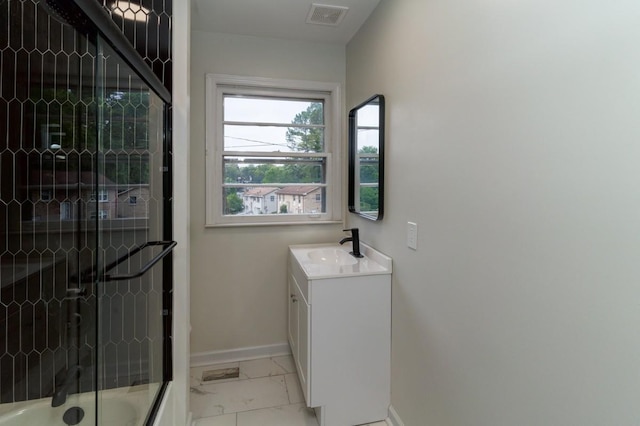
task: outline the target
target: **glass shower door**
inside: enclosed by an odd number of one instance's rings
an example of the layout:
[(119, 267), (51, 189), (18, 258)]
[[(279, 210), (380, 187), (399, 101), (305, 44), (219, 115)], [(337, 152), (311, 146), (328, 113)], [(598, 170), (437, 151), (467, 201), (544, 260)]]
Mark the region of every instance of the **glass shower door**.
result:
[(97, 74), (98, 120), (97, 189), (93, 203), (99, 238), (97, 247), (99, 272), (96, 283), (98, 424), (128, 424), (135, 411), (138, 424), (144, 421), (161, 388), (167, 361), (164, 357), (164, 329), (167, 312), (163, 308), (164, 264), (162, 260), (176, 243), (165, 242), (164, 192), (166, 171), (164, 149), (166, 105), (138, 76), (111, 46), (98, 37), (98, 61)]

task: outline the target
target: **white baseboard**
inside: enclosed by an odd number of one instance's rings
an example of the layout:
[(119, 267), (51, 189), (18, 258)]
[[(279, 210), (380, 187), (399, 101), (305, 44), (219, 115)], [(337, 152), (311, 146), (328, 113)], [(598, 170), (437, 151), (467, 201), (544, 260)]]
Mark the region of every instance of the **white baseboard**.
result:
[(190, 363), (192, 367), (223, 363), (235, 362), (254, 359), (276, 356), (282, 356), (291, 354), (290, 348), (288, 342), (278, 344), (223, 350), (190, 354)]
[(389, 417), (386, 421), (392, 426), (404, 426), (404, 424), (395, 410), (393, 406), (389, 406)]

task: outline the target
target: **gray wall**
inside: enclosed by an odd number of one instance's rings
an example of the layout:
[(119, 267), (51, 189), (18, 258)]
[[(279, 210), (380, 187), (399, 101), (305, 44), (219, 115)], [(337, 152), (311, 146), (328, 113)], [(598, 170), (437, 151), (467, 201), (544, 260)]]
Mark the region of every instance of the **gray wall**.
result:
[[(406, 425), (633, 425), (640, 419), (638, 361), (640, 357), (638, 286), (640, 275), (640, 201), (638, 181), (640, 90), (639, 3), (630, 0), (604, 4), (598, 1), (441, 1), (385, 0), (347, 48), (347, 109), (377, 92), (387, 96), (387, 194), (385, 219), (377, 224), (349, 216), (348, 226), (360, 226), (363, 239), (394, 258), (392, 370), (392, 403)], [(419, 223), (418, 252), (406, 248), (406, 221)]]
[(193, 31), (192, 36), (191, 86), (191, 195), (191, 222), (191, 353), (197, 354), (248, 347), (286, 343), (286, 265), (288, 244), (336, 241), (342, 236), (341, 225), (264, 226), (258, 227), (205, 228), (205, 74), (211, 73), (344, 83), (345, 77), (345, 46), (199, 32)]

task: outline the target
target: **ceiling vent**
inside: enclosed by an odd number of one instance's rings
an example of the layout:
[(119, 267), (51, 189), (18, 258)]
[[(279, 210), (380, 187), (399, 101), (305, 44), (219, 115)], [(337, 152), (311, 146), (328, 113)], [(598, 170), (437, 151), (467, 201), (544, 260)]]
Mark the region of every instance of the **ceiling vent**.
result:
[(338, 26), (341, 22), (349, 9), (348, 7), (317, 4), (313, 3), (306, 21), (306, 23), (333, 26)]

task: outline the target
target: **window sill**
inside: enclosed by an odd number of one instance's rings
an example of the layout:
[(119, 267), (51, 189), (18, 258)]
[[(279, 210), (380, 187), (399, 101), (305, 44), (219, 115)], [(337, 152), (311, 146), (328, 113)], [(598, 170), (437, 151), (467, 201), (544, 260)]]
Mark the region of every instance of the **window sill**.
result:
[(266, 226), (264, 227), (275, 226), (316, 225), (331, 225), (344, 224), (343, 220), (327, 220), (325, 221), (305, 221), (283, 222), (273, 222), (253, 223), (249, 222), (243, 223), (234, 223), (212, 224), (205, 224), (205, 228), (217, 228), (240, 227), (259, 227)]

